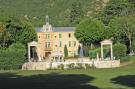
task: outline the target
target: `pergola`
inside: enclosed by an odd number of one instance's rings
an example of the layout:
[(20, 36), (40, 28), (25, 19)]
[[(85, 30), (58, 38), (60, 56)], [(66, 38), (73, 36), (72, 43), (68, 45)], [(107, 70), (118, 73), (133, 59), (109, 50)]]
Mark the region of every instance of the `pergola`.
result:
[(38, 43), (35, 41), (31, 41), (33, 42), (28, 43), (28, 60), (30, 63), (31, 59), (30, 47), (33, 46), (37, 48)]
[(113, 52), (112, 43), (114, 43), (110, 40), (103, 40), (105, 41), (101, 41), (101, 57), (102, 61), (104, 58), (103, 54), (104, 56), (103, 51), (103, 46), (106, 45), (110, 45), (111, 53), (110, 57), (112, 61), (113, 59)]
[(64, 62), (63, 54), (61, 52), (57, 51), (56, 52), (52, 52), (51, 55), (52, 61), (55, 62)]

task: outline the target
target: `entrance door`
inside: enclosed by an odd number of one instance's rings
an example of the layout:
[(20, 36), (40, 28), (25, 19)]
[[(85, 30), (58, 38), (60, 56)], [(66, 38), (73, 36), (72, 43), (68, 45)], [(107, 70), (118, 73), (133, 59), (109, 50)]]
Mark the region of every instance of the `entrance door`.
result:
[(50, 57), (48, 56), (52, 53), (50, 52), (45, 52), (45, 57), (48, 58)]

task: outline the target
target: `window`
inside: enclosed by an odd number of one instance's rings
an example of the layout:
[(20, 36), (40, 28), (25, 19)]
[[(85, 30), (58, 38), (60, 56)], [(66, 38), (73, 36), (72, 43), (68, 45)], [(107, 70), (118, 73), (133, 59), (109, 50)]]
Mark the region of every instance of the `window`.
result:
[(50, 42), (48, 42), (48, 48), (50, 48)]
[(45, 36), (46, 39), (50, 39), (50, 34), (46, 34), (46, 38)]
[(76, 41), (74, 41), (74, 48), (76, 45)]
[(59, 47), (62, 47), (62, 42), (60, 40), (59, 45)]
[(69, 47), (71, 47), (71, 41), (69, 41)]
[(50, 39), (50, 34), (48, 34), (48, 39)]
[(59, 34), (59, 38), (62, 38), (62, 34)]
[(45, 48), (50, 48), (51, 45), (50, 42), (46, 42), (45, 44)]
[(71, 33), (68, 34), (69, 38), (71, 37)]
[(47, 45), (47, 41), (45, 44), (45, 48), (49, 47)]

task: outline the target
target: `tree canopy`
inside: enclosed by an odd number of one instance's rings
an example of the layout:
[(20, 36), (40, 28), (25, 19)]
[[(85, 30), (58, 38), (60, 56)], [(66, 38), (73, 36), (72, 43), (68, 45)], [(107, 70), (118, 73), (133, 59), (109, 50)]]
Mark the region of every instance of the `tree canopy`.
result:
[[(128, 10), (128, 14), (133, 13), (131, 12), (135, 10), (135, 4), (134, 6), (133, 1), (127, 0), (110, 0), (106, 7), (102, 10), (98, 17), (99, 18), (103, 21), (104, 25), (105, 23), (107, 26), (111, 19), (112, 19), (116, 17), (123, 16), (125, 14), (125, 10), (129, 9)], [(129, 11), (130, 10), (132, 11)]]
[(10, 19), (5, 22), (6, 28), (6, 33), (7, 31), (10, 35), (10, 37), (9, 44), (19, 42), (25, 44), (25, 45), (29, 42), (35, 40), (37, 40), (37, 36), (34, 28), (31, 23), (27, 20), (23, 19), (12, 18)]
[(95, 44), (93, 43), (99, 42), (104, 39), (108, 37), (109, 35), (107, 37), (106, 33), (106, 30), (104, 24), (100, 21), (99, 20), (90, 18), (90, 19), (85, 20), (81, 22), (80, 23), (77, 27), (76, 30), (75, 35), (78, 40), (82, 43), (84, 44), (82, 45), (90, 45), (91, 43)]
[(135, 27), (134, 22), (135, 24), (135, 18), (134, 20), (135, 16), (130, 15), (128, 16), (127, 16), (116, 18), (113, 20), (112, 19), (109, 25), (109, 26), (111, 30), (115, 30), (115, 34), (116, 33), (115, 35), (117, 38), (124, 39), (122, 38), (123, 36), (126, 37), (128, 40), (130, 50), (130, 54), (132, 50), (131, 51), (132, 45), (132, 41), (135, 35)]

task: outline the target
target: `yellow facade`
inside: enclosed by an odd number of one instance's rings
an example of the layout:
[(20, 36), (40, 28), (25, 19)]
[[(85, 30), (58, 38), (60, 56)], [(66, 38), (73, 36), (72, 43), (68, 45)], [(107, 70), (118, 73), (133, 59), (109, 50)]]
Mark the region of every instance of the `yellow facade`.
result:
[(49, 54), (50, 56), (52, 52), (61, 52), (63, 55), (64, 57), (64, 47), (66, 44), (68, 51), (69, 58), (70, 57), (74, 57), (72, 56), (78, 55), (78, 49), (79, 45), (80, 45), (78, 41), (75, 37), (74, 35), (75, 29), (74, 27), (54, 27), (54, 28), (49, 24), (49, 20), (47, 23), (46, 21), (46, 24), (41, 28), (36, 29), (38, 38), (38, 54), (42, 57), (40, 58), (45, 58), (49, 57)]

